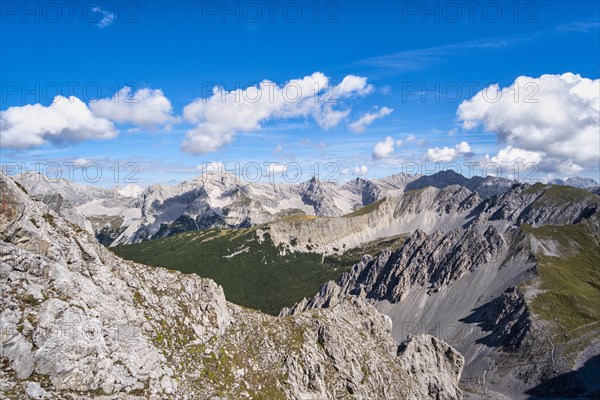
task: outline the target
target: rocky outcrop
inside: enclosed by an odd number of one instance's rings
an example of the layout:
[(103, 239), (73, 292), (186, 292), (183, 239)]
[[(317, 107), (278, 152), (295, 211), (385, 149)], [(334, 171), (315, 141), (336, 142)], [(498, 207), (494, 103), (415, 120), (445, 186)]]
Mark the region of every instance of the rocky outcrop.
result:
[(385, 198), (357, 212), (338, 218), (299, 219), (292, 221), (283, 220), (270, 223), (260, 229), (267, 231), (274, 242), (293, 252), (315, 251), (326, 255), (335, 253), (339, 254), (368, 242), (403, 233), (412, 233), (419, 230), (429, 235), (445, 235), (454, 230), (465, 231), (471, 227), (480, 234), (491, 227), (502, 235), (525, 224), (535, 227), (547, 225), (568, 225), (587, 220), (600, 209), (600, 199), (586, 191), (574, 188), (539, 184), (512, 184), (506, 191), (487, 199), (461, 185), (452, 185), (439, 189), (432, 186), (406, 192), (396, 197)]
[(587, 188), (586, 190), (590, 191), (590, 192), (595, 194), (599, 196), (600, 196), (600, 186), (595, 186), (593, 187)]
[(488, 345), (495, 347), (501, 347), (511, 350), (517, 350), (522, 344), (532, 327), (532, 318), (524, 295), (516, 287), (511, 287), (505, 291), (502, 295), (495, 299), (486, 306), (482, 308), (483, 314), (480, 323), (483, 330), (491, 333), (481, 341)]
[(76, 207), (72, 204), (59, 193), (57, 192), (48, 192), (50, 193), (39, 194), (35, 196), (35, 199), (42, 201), (50, 207), (54, 211), (62, 216), (66, 220), (80, 227), (88, 232), (93, 234), (95, 232), (94, 228), (96, 228), (93, 224), (90, 219), (86, 218), (84, 215), (77, 211)]
[(447, 345), (430, 337), (417, 337), (400, 346), (391, 336), (392, 326), (390, 320), (360, 298), (343, 299), (334, 307), (282, 318), (273, 317), (228, 303), (221, 289), (213, 281), (160, 268), (152, 268), (119, 259), (75, 225), (67, 222), (41, 202), (31, 200), (10, 178), (0, 174), (1, 211), (0, 216), (0, 289), (2, 293), (0, 317), (0, 393), (7, 398), (191, 398), (348, 399), (458, 399), (462, 396), (458, 386), (462, 365), (461, 356)]
[[(440, 340), (430, 335), (421, 335), (419, 336), (410, 337), (401, 344), (398, 349), (398, 354), (401, 358), (404, 366), (412, 372), (411, 378), (419, 378), (412, 383), (419, 386), (422, 393), (426, 393), (431, 398), (442, 400), (449, 400), (463, 397), (459, 391), (448, 392), (446, 388), (456, 384), (454, 380), (457, 373), (460, 374), (464, 364), (464, 358), (457, 353), (452, 347)], [(435, 371), (431, 374), (431, 364), (435, 365)], [(440, 358), (443, 353), (444, 357)]]
[(282, 310), (282, 315), (299, 313), (309, 309), (327, 307), (338, 302), (350, 294), (377, 300), (386, 300), (393, 303), (401, 302), (411, 290), (420, 287), (424, 288), (428, 293), (434, 293), (460, 279), (463, 275), (489, 263), (508, 249), (502, 235), (491, 224), (485, 231), (457, 229), (447, 233), (437, 230), (430, 235), (418, 230), (408, 238), (402, 247), (394, 251), (386, 248), (377, 258), (367, 255), (348, 272), (344, 273), (337, 283), (327, 282), (313, 299), (306, 299), (296, 305), (290, 310), (286, 309)]

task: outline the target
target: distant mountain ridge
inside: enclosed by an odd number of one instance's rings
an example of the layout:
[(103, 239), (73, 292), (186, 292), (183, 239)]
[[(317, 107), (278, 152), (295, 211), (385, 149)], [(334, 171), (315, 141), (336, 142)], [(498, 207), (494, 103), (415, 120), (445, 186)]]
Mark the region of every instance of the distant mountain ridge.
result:
[[(504, 178), (488, 176), (467, 178), (449, 169), (432, 175), (415, 175), (400, 173), (383, 178), (370, 180), (357, 178), (342, 184), (336, 182), (320, 181), (315, 178), (299, 184), (247, 182), (232, 174), (219, 172), (207, 172), (190, 181), (173, 186), (155, 184), (144, 189), (135, 185), (108, 189), (78, 185), (63, 179), (50, 181), (38, 174), (29, 172), (15, 177), (31, 195), (43, 201), (69, 221), (96, 235), (103, 244), (110, 246), (135, 243), (145, 240), (170, 236), (180, 232), (213, 228), (234, 228), (247, 227), (277, 220), (290, 214), (303, 214), (321, 217), (337, 217), (348, 214), (382, 199), (398, 196), (407, 191), (422, 189), (429, 186), (440, 189), (455, 185), (464, 187), (484, 199), (507, 192), (514, 182)], [(574, 186), (593, 185), (595, 181), (584, 178), (569, 178), (563, 184)], [(597, 188), (590, 187), (590, 191), (597, 193)]]
[(549, 184), (553, 184), (565, 186), (570, 186), (582, 189), (586, 189), (600, 186), (600, 184), (595, 180), (591, 178), (579, 177), (569, 177), (564, 180), (562, 179), (555, 179), (548, 181)]
[[(187, 181), (175, 186), (152, 185), (144, 189), (133, 186), (111, 190), (77, 185), (63, 179), (50, 181), (35, 173), (26, 173), (16, 177), (31, 195), (47, 203), (68, 220), (94, 232), (101, 242), (107, 245), (127, 244), (149, 239), (168, 236), (185, 231), (212, 228), (235, 228), (251, 226), (275, 220), (290, 214), (303, 214), (324, 217), (337, 217), (351, 213), (383, 198), (397, 196), (408, 190), (415, 190), (430, 186), (442, 188), (455, 184), (461, 185), (485, 198), (505, 192), (512, 184), (510, 180), (493, 177), (475, 177), (469, 179), (452, 171), (444, 171), (431, 176), (413, 175), (401, 173), (380, 179), (370, 180), (359, 178), (343, 183), (320, 181), (315, 178), (299, 184), (245, 182), (233, 175), (215, 172), (203, 174), (191, 181)], [(57, 194), (61, 196), (60, 207), (55, 200)]]

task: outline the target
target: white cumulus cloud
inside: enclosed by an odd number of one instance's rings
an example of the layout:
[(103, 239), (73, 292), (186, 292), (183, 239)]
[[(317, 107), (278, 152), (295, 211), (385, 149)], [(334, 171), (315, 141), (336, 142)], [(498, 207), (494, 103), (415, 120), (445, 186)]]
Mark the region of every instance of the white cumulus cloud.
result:
[(351, 75), (345, 77), (338, 86), (330, 87), (330, 79), (319, 71), (300, 79), (294, 79), (281, 86), (267, 80), (262, 81), (259, 85), (231, 91), (227, 91), (221, 88), (215, 88), (211, 97), (197, 99), (183, 109), (184, 119), (197, 125), (188, 131), (181, 147), (184, 152), (196, 155), (212, 152), (233, 141), (237, 133), (253, 131), (261, 129), (263, 123), (269, 120), (284, 119), (301, 117), (314, 119), (322, 129), (326, 129), (336, 126), (348, 115), (349, 110), (334, 110), (333, 100), (365, 95), (373, 91), (364, 78)]
[(28, 105), (17, 107), (12, 107), (0, 112), (0, 124), (2, 128), (0, 132), (1, 144), (3, 148), (23, 149), (41, 146), (49, 142), (57, 144), (68, 143), (75, 143), (83, 140), (94, 139), (110, 139), (116, 137), (118, 132), (110, 121), (96, 116), (92, 113), (85, 103), (73, 96), (66, 98), (62, 96), (56, 96), (52, 104), (45, 106), (38, 104)]
[(456, 150), (457, 150), (459, 154), (463, 155), (470, 154), (471, 152), (471, 148), (469, 144), (467, 142), (463, 141), (456, 145)]
[(508, 146), (498, 151), (497, 155), (489, 158), (491, 162), (495, 163), (504, 168), (511, 168), (516, 163), (523, 165), (534, 163), (539, 163), (542, 159), (545, 153), (541, 152), (529, 151), (513, 147), (514, 146)]
[(368, 167), (365, 165), (361, 165), (363, 166), (355, 166), (353, 171), (354, 173), (354, 175), (364, 175), (368, 173)]
[(394, 152), (394, 146), (395, 144), (399, 145), (403, 144), (401, 140), (395, 141), (392, 136), (388, 136), (384, 141), (377, 142), (373, 149), (372, 156), (375, 159), (380, 159), (384, 158), (388, 156)]
[(472, 155), (471, 146), (466, 142), (464, 141), (451, 148), (446, 146), (442, 148), (438, 147), (428, 149), (426, 155), (426, 159), (431, 162), (450, 162), (455, 160), (462, 156), (467, 156)]
[(530, 151), (514, 147), (510, 145), (499, 150), (495, 156), (486, 155), (485, 160), (489, 167), (490, 162), (500, 169), (498, 171), (513, 173), (517, 170), (522, 176), (526, 175), (531, 178), (538, 177), (538, 172), (550, 172), (562, 174), (565, 176), (578, 174), (584, 169), (575, 163), (548, 157), (546, 153), (539, 151)]
[(371, 125), (375, 120), (382, 118), (392, 113), (393, 109), (387, 107), (383, 107), (376, 112), (372, 113), (367, 113), (362, 116), (357, 120), (350, 123), (348, 126), (352, 131), (357, 132), (363, 132), (367, 126)]
[(211, 173), (226, 172), (226, 168), (225, 163), (221, 162), (213, 161), (212, 162), (200, 164), (195, 168), (202, 173)]
[(341, 170), (341, 174), (344, 175), (349, 175), (353, 174), (358, 176), (359, 175), (364, 175), (368, 173), (368, 168), (365, 164), (360, 166), (356, 166), (353, 168), (345, 168)]
[(111, 98), (102, 99), (90, 102), (90, 108), (97, 116), (102, 117), (115, 122), (124, 123), (131, 123), (147, 127), (168, 124), (176, 120), (172, 113), (172, 106), (170, 100), (163, 94), (162, 90), (145, 88), (133, 92), (130, 87), (125, 87), (120, 90)]
[(544, 155), (544, 159), (551, 159), (557, 162), (571, 165), (575, 168), (597, 168), (600, 157), (600, 79), (591, 80), (572, 73), (567, 73), (560, 75), (543, 75), (538, 78), (522, 76), (517, 78), (511, 86), (502, 88), (497, 85), (492, 85), (476, 94), (472, 99), (464, 102), (458, 107), (457, 114), (466, 129), (472, 129), (480, 125), (487, 131), (496, 133), (499, 140), (510, 146), (513, 152), (517, 149)]
[(353, 75), (346, 75), (334, 91), (333, 96), (338, 95), (341, 97), (346, 97), (355, 95), (363, 96), (372, 93), (374, 89), (372, 85), (367, 84), (367, 78)]

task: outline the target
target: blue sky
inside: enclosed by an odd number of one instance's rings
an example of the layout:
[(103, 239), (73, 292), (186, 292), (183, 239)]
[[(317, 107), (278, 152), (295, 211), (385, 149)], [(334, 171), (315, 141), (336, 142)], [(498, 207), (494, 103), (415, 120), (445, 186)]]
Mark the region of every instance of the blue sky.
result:
[[(502, 175), (509, 177), (513, 161), (525, 167), (534, 162), (537, 179), (578, 175), (599, 179), (597, 93), (600, 65), (599, 3), (594, 1), (572, 2), (483, 2), (471, 9), (468, 2), (280, 2), (271, 10), (266, 2), (81, 2), (71, 7), (69, 2), (8, 2), (1, 4), (0, 73), (2, 84), (2, 164), (46, 165), (50, 162), (98, 162), (103, 171), (102, 185), (113, 185), (114, 163), (128, 167), (140, 184), (178, 181), (195, 177), (201, 164), (216, 161), (231, 166), (257, 162), (298, 163), (303, 169), (303, 180), (309, 179), (315, 164), (334, 163), (336, 179), (385, 176), (418, 163), (421, 173), (429, 173), (450, 163), (493, 162), (503, 167)], [(249, 119), (265, 114), (252, 123), (232, 104), (184, 112), (185, 107), (213, 96), (210, 90), (215, 84), (227, 91), (253, 86), (266, 79), (281, 87), (292, 80), (311, 76), (333, 88), (350, 76), (356, 87), (337, 99), (333, 109), (345, 114), (327, 126), (320, 118), (329, 115), (325, 105), (296, 104), (273, 109), (269, 104), (249, 106)], [(126, 85), (134, 99), (137, 90), (146, 90), (150, 99), (171, 106), (166, 112), (138, 103), (138, 108), (129, 108), (121, 99), (103, 108), (89, 104), (96, 99), (110, 99)], [(507, 90), (519, 88), (518, 98), (491, 103), (479, 100), (461, 108), (461, 104), (494, 83)], [(56, 94), (77, 97), (83, 104), (78, 109), (49, 110)], [(60, 120), (65, 114), (79, 113), (67, 122)], [(43, 109), (22, 108), (38, 102)], [(121, 170), (118, 184), (128, 174)], [(539, 100), (534, 106), (524, 100)]]

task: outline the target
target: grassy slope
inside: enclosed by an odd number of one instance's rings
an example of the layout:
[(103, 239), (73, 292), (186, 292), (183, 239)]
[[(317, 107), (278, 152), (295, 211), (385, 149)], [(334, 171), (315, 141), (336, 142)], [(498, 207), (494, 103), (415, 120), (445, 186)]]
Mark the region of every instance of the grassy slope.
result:
[[(558, 226), (547, 225), (536, 228), (523, 224), (522, 229), (553, 250), (547, 254), (539, 250), (535, 257), (539, 260), (537, 268), (540, 279), (539, 288), (540, 292), (533, 300), (530, 306), (532, 313), (542, 320), (551, 321), (553, 326), (549, 336), (555, 345), (564, 344), (566, 352), (575, 355), (597, 336), (600, 329), (600, 216), (597, 212), (587, 220), (574, 225)], [(566, 208), (574, 204), (587, 204), (591, 208), (595, 205), (600, 205), (600, 199), (595, 195), (587, 191), (567, 186), (547, 185), (538, 183), (526, 190), (524, 194), (541, 194), (533, 204), (535, 208), (552, 207)]]
[(586, 326), (592, 328), (600, 322), (600, 243), (597, 230), (588, 221), (580, 224), (565, 226), (546, 226), (535, 228), (528, 226), (523, 226), (524, 230), (544, 242), (552, 242), (556, 244), (559, 256), (540, 254), (536, 255), (539, 261), (538, 270), (541, 280), (541, 293), (537, 295), (531, 305), (532, 311), (542, 319), (552, 321), (556, 324), (556, 334), (560, 335), (564, 341), (574, 338), (581, 334), (581, 328)]
[(523, 194), (531, 194), (539, 192), (541, 196), (535, 203), (536, 207), (541, 207), (558, 203), (563, 204), (579, 200), (592, 199), (596, 196), (585, 190), (569, 186), (549, 185), (537, 183), (524, 191)]

